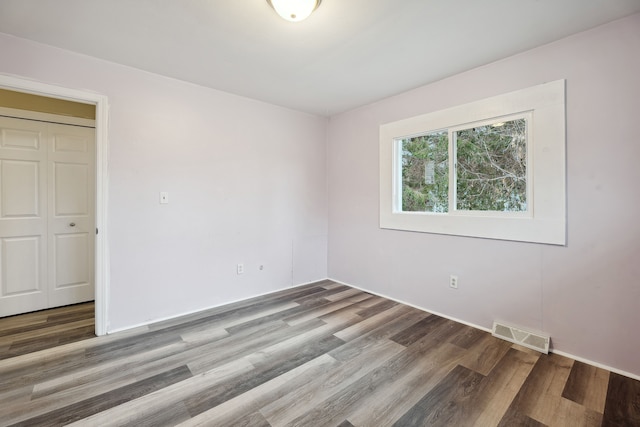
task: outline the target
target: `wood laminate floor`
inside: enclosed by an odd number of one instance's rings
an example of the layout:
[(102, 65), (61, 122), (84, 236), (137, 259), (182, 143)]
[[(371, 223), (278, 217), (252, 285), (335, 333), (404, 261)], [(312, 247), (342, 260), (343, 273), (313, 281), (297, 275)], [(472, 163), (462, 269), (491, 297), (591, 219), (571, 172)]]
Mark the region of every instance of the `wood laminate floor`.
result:
[[(199, 314), (103, 337), (92, 338), (22, 355), (9, 356), (0, 361), (0, 425), (53, 426), (70, 424), (81, 426), (324, 426), (640, 426), (640, 382), (554, 354), (543, 355), (495, 338), (489, 334), (431, 314), (348, 287), (325, 281), (213, 309)], [(2, 346), (3, 357), (10, 350)]]
[(95, 337), (95, 327), (94, 316), (95, 306), (93, 302), (84, 303), (8, 317), (0, 318), (0, 360), (54, 347), (61, 345)]

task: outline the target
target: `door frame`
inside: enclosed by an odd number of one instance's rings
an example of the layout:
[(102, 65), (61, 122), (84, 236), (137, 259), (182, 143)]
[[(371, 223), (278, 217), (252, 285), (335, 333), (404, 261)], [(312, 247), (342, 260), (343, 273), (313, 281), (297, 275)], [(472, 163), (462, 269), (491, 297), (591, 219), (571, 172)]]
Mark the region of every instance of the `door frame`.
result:
[(106, 96), (91, 92), (53, 85), (18, 77), (0, 74), (0, 88), (30, 94), (82, 103), (95, 105), (96, 109), (95, 126), (96, 151), (95, 168), (96, 179), (95, 204), (95, 224), (99, 231), (95, 239), (95, 269), (94, 273), (95, 299), (95, 332), (97, 336), (106, 335), (108, 325), (109, 267), (108, 226), (107, 218), (108, 188), (108, 100)]

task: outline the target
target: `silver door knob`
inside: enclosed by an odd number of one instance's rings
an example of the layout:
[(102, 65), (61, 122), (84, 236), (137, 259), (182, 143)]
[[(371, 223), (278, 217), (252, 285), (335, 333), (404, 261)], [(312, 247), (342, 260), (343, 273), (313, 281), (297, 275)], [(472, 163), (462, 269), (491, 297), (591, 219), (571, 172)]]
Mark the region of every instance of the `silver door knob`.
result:
[(68, 225), (71, 227), (75, 227), (76, 224), (73, 222), (72, 222)]

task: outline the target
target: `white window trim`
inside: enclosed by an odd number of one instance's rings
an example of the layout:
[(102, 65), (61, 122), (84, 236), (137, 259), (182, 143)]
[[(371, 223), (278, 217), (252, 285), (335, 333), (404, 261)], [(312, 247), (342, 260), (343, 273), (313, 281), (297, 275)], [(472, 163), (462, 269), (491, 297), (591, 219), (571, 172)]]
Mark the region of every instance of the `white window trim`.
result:
[[(562, 245), (566, 245), (566, 186), (565, 81), (559, 80), (458, 106), (386, 124), (380, 125), (380, 228), (486, 238)], [(447, 213), (403, 212), (398, 209), (399, 174), (395, 171), (398, 152), (395, 140), (440, 130), (456, 130), (474, 123), (510, 116), (531, 114), (528, 119), (527, 166), (528, 174), (527, 187), (528, 211), (524, 213), (514, 213), (467, 211), (454, 211)], [(450, 162), (454, 161), (450, 150)]]

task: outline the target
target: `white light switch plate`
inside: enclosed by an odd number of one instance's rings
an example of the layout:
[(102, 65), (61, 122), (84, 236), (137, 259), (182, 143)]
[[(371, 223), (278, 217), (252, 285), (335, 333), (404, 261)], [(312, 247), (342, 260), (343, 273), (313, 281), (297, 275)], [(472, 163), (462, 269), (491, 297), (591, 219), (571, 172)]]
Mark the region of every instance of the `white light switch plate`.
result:
[(168, 192), (160, 192), (160, 204), (168, 204), (169, 202), (168, 196)]

